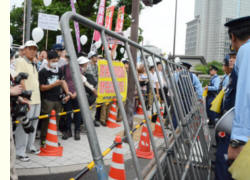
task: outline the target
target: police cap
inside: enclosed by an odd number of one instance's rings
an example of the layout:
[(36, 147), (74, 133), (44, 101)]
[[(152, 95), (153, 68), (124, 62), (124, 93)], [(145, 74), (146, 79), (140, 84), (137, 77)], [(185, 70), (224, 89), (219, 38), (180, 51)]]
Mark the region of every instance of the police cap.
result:
[(215, 65), (211, 65), (210, 68), (210, 70), (214, 70), (218, 71), (218, 69)]
[(250, 16), (244, 16), (246, 17), (242, 17), (234, 19), (226, 23), (225, 22), (225, 26), (229, 28), (230, 29), (237, 29), (246, 27), (250, 27)]
[(189, 63), (187, 62), (183, 62), (180, 64), (184, 66), (188, 69), (189, 69), (193, 66)]

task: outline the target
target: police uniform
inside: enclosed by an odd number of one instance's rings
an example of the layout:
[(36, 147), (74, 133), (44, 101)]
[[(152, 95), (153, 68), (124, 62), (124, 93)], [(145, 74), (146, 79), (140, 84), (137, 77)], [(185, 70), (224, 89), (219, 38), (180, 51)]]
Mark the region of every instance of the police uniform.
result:
[[(216, 117), (217, 119), (219, 115), (219, 114), (215, 112), (210, 110), (211, 104), (215, 97), (217, 96), (220, 84), (220, 79), (218, 75), (216, 73), (210, 80), (210, 82), (208, 86), (208, 94), (206, 98), (206, 107), (207, 115), (209, 119), (209, 125), (214, 125)], [(218, 68), (216, 66), (212, 65), (211, 64), (211, 69), (213, 69), (217, 71), (218, 71)]]
[[(245, 44), (242, 45), (237, 52), (236, 63), (230, 77), (228, 88), (226, 90), (225, 96), (223, 104), (223, 111), (225, 112), (235, 105), (235, 117), (233, 121), (231, 135), (230, 139), (228, 134), (226, 138), (224, 144), (222, 143), (224, 149), (222, 153), (226, 155), (230, 140), (236, 140), (237, 143), (231, 146), (237, 147), (239, 143), (248, 141), (250, 137), (250, 123), (249, 119), (250, 115), (250, 83), (249, 85), (250, 79), (250, 62), (249, 64), (250, 56), (250, 39), (248, 39)], [(231, 32), (236, 28), (237, 30), (245, 28), (250, 29), (250, 16), (246, 17), (235, 19), (225, 24), (225, 26), (229, 27), (229, 32)], [(216, 168), (216, 179), (221, 179), (225, 180), (232, 178), (227, 175), (230, 175), (227, 170), (228, 168), (225, 158), (223, 162), (221, 157), (218, 161), (224, 163), (218, 164), (218, 168)]]
[[(231, 175), (228, 171), (229, 165), (228, 167), (227, 158), (227, 153), (230, 140), (230, 135), (225, 133), (226, 132), (216, 132), (215, 137), (216, 135), (216, 140), (217, 148), (216, 152), (215, 169), (215, 179), (218, 180), (232, 180)], [(225, 93), (221, 110), (223, 114), (234, 106), (236, 89), (237, 77), (235, 73), (235, 70), (233, 69), (230, 75), (228, 75), (229, 78), (228, 83), (223, 80), (222, 80), (220, 89), (221, 88), (225, 88)], [(229, 64), (229, 59), (227, 56), (225, 60), (224, 58), (224, 63), (227, 67)], [(225, 83), (223, 87), (223, 82)]]

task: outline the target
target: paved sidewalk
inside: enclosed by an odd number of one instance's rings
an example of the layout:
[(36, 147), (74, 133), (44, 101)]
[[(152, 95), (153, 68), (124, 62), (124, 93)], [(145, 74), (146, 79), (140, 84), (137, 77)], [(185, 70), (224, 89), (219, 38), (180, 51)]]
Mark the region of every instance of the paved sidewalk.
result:
[[(74, 133), (73, 137), (66, 140), (62, 140), (59, 132), (59, 141), (63, 147), (63, 157), (48, 157), (29, 154), (31, 160), (28, 162), (22, 162), (16, 159), (16, 166), (17, 172), (19, 176), (40, 175), (62, 173), (76, 171), (83, 169), (86, 165), (92, 161), (92, 157), (89, 146), (88, 140), (86, 134), (81, 134), (81, 141), (74, 141)], [(112, 144), (116, 135), (119, 134), (123, 134), (122, 131), (124, 130), (122, 121), (121, 123), (120, 121), (121, 127), (117, 128), (111, 128), (100, 126), (102, 127), (96, 127), (96, 130), (100, 146), (102, 152)], [(124, 158), (129, 160), (131, 157), (130, 152), (129, 145), (123, 142)], [(105, 165), (110, 164), (112, 159), (112, 152), (104, 157), (104, 161)], [(134, 139), (135, 144), (136, 148), (139, 140), (138, 135), (140, 135), (140, 129), (138, 129), (137, 135)], [(135, 126), (139, 121), (139, 119), (143, 119), (144, 115), (135, 115), (134, 118), (137, 119)], [(157, 146), (163, 143), (163, 139), (155, 138)], [(39, 147), (39, 140), (36, 140), (37, 147)]]

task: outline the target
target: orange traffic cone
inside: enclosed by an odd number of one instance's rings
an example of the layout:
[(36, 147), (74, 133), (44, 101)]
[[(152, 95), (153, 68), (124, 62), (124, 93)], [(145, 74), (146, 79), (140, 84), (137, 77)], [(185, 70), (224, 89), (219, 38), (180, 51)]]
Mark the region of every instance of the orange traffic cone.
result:
[(44, 149), (42, 146), (40, 149), (41, 151), (39, 155), (42, 156), (62, 156), (63, 148), (62, 146), (58, 146), (57, 126), (56, 123), (56, 114), (55, 110), (52, 110), (51, 112), (51, 116), (49, 122), (48, 129), (46, 137), (46, 143)]
[(137, 109), (137, 112), (135, 113), (140, 114), (144, 114), (143, 111), (140, 101)]
[(121, 143), (117, 145), (112, 155), (112, 162), (110, 168), (109, 175), (109, 179), (121, 180), (125, 180), (126, 178), (125, 172), (124, 159), (122, 149), (122, 140), (120, 136), (116, 136), (115, 141), (117, 143)]
[(146, 126), (144, 124), (142, 130), (142, 131), (139, 144), (138, 148), (136, 149), (136, 153), (137, 157), (148, 159), (152, 159), (154, 156), (153, 152), (152, 151), (150, 146), (150, 142), (148, 130)]
[(116, 101), (114, 101), (111, 106), (110, 109), (108, 119), (106, 123), (107, 127), (112, 128), (120, 127), (122, 125), (117, 124), (116, 122), (117, 116)]
[[(153, 134), (155, 136), (159, 138), (163, 138), (164, 137), (163, 133), (160, 123), (159, 115), (157, 118), (157, 120), (155, 124), (155, 128)], [(160, 108), (161, 114), (162, 118), (163, 116), (163, 112), (164, 114), (163, 109), (163, 107)]]

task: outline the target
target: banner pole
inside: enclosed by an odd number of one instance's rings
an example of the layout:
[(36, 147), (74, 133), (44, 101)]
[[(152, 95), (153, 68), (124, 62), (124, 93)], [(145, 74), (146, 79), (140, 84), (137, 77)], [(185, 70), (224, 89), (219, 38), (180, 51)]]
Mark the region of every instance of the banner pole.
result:
[(47, 29), (46, 36), (46, 44), (45, 48), (47, 51), (48, 39), (48, 31)]

